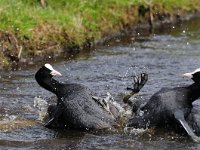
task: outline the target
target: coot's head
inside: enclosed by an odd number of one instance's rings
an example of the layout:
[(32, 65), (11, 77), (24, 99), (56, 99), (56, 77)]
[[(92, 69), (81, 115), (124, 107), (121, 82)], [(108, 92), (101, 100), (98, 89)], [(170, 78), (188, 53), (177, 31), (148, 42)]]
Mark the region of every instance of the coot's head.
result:
[(54, 76), (61, 76), (61, 73), (60, 73), (54, 69), (53, 68), (50, 64), (46, 64), (40, 68), (37, 72), (35, 76), (35, 77), (37, 81), (40, 80), (44, 79), (45, 78), (52, 78)]
[(183, 74), (183, 76), (191, 78), (195, 83), (200, 83), (200, 68), (196, 69), (195, 71), (188, 73)]

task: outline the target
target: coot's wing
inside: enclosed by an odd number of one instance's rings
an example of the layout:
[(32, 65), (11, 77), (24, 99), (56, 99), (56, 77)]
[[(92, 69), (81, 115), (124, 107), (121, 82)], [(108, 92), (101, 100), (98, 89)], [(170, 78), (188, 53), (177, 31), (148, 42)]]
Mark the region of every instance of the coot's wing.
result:
[(47, 123), (46, 122), (44, 126), (48, 128), (54, 127), (52, 126), (57, 123), (58, 123), (58, 118), (62, 115), (63, 111), (63, 106), (58, 104), (57, 106), (52, 106), (54, 105), (49, 106), (48, 111), (49, 111), (50, 119)]
[(174, 114), (175, 118), (179, 121), (185, 130), (192, 139), (194, 142), (200, 142), (200, 137), (196, 136), (195, 134), (186, 121), (184, 117), (184, 114), (182, 110), (178, 109), (174, 112)]
[(114, 120), (111, 115), (104, 110), (103, 110), (101, 106), (92, 99), (92, 93), (89, 88), (79, 84), (75, 84), (77, 85), (73, 85), (74, 89), (74, 92), (71, 92), (66, 95), (64, 99), (65, 108), (64, 113), (66, 120), (71, 122), (76, 126), (82, 128), (106, 128), (111, 127), (111, 124), (114, 123)]
[(82, 95), (83, 97), (84, 105), (81, 105), (83, 110), (88, 116), (88, 117), (90, 116), (91, 117), (95, 117), (95, 118), (100, 120), (104, 122), (110, 123), (113, 122), (114, 119), (110, 113), (109, 115), (109, 112), (105, 110), (105, 109), (92, 99), (92, 97), (89, 93), (88, 95)]

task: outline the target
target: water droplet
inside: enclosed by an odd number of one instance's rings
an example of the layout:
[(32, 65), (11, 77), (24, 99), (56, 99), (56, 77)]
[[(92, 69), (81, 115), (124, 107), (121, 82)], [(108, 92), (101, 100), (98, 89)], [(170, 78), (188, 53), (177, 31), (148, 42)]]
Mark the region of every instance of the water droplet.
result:
[(132, 36), (131, 41), (134, 41), (135, 39), (135, 37), (133, 37)]
[(120, 42), (120, 39), (116, 39), (116, 42)]

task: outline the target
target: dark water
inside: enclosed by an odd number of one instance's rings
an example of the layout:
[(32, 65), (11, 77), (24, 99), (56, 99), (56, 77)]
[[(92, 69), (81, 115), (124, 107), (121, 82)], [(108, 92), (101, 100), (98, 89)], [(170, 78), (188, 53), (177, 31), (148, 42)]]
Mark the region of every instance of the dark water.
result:
[[(81, 54), (72, 60), (58, 60), (52, 64), (54, 68), (64, 75), (57, 80), (69, 80), (75, 82), (82, 83), (88, 86), (98, 94), (105, 95), (107, 91), (113, 95), (118, 102), (122, 103), (121, 99), (126, 87), (131, 84), (131, 75), (138, 74), (146, 71), (149, 75), (149, 80), (137, 98), (148, 99), (151, 95), (162, 87), (171, 87), (185, 85), (191, 83), (191, 81), (182, 77), (181, 74), (195, 69), (200, 67), (200, 20), (196, 19), (178, 27), (173, 27), (165, 32), (153, 35), (135, 38), (130, 36), (117, 39), (112, 41), (106, 46), (100, 47), (93, 51), (87, 54)], [(45, 99), (53, 95), (38, 86), (34, 79), (34, 74), (41, 65), (37, 65), (30, 68), (25, 68), (18, 71), (0, 71), (0, 88), (1, 92), (0, 97), (0, 149), (114, 149), (146, 149), (150, 150), (159, 149), (200, 149), (200, 145), (191, 141), (188, 137), (171, 132), (161, 130), (153, 132), (147, 132), (137, 135), (120, 132), (102, 133), (71, 131), (56, 131), (44, 128), (42, 122), (38, 121), (38, 112), (33, 106), (33, 101), (34, 97), (39, 96)]]

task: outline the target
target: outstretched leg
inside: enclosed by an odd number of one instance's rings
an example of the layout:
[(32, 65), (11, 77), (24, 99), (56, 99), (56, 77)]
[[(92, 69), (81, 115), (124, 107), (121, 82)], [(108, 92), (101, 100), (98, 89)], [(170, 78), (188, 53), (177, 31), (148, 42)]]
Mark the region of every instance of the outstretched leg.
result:
[[(110, 94), (111, 93), (107, 93), (107, 97), (106, 98), (96, 97), (98, 96), (93, 96), (92, 99), (97, 103), (104, 109), (112, 114), (114, 118), (118, 118), (120, 115), (120, 117), (124, 115), (129, 115), (130, 113), (123, 108), (120, 104), (116, 102)], [(130, 97), (134, 95), (134, 94), (139, 92), (142, 87), (144, 86), (148, 79), (148, 75), (145, 73), (143, 73), (139, 76), (141, 77), (135, 76), (134, 75), (133, 82), (134, 80), (133, 87), (134, 88), (127, 88), (127, 90), (131, 90), (131, 93), (124, 98), (124, 102), (126, 103)]]
[(134, 80), (133, 84), (133, 88), (131, 87), (127, 87), (127, 90), (131, 91), (133, 95), (134, 94), (135, 94), (139, 92), (146, 83), (148, 80), (148, 74), (144, 73), (142, 73), (140, 77), (136, 76), (133, 76), (133, 82)]
[(182, 110), (179, 109), (175, 111), (174, 114), (175, 118), (179, 121), (185, 130), (192, 139), (194, 142), (200, 142), (200, 137), (196, 136), (195, 134), (186, 121), (184, 117), (184, 114)]
[[(133, 87), (127, 87), (127, 90), (132, 92), (130, 92), (130, 93), (123, 98), (124, 103), (126, 103), (130, 105), (132, 108), (133, 106), (132, 101), (130, 99), (133, 95), (139, 92), (146, 83), (148, 80), (148, 74), (144, 73), (143, 73), (139, 76), (141, 77), (135, 76), (133, 76)], [(140, 106), (137, 106), (141, 104), (137, 104), (136, 108), (137, 107), (138, 107)]]

